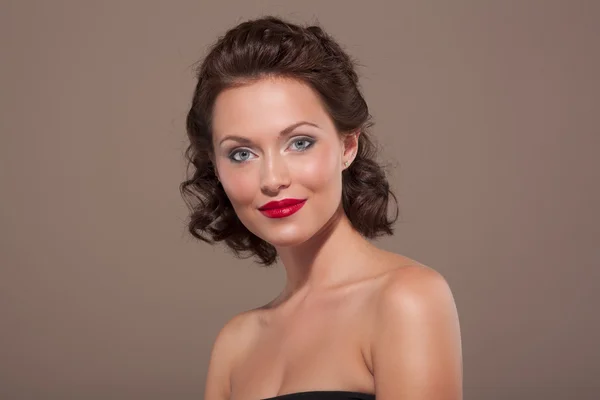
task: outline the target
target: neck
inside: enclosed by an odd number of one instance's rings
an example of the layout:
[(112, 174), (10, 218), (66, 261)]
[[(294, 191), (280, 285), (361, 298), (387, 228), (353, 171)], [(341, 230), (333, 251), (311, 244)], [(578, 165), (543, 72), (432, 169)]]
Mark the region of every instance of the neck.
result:
[(298, 246), (281, 248), (276, 248), (286, 271), (287, 278), (285, 288), (279, 300), (283, 301), (299, 292), (307, 293), (312, 291), (334, 287), (350, 280), (360, 272), (361, 266), (364, 270), (364, 263), (372, 253), (375, 247), (370, 243), (355, 230), (340, 205), (335, 214), (321, 230), (307, 241)]

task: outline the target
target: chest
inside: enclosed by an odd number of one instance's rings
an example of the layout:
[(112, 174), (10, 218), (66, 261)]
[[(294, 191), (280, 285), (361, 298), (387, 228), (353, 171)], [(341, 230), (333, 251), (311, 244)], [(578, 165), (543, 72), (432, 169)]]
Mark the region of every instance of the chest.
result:
[(367, 304), (356, 299), (343, 298), (320, 302), (301, 308), (288, 318), (274, 318), (267, 321), (259, 331), (251, 346), (232, 372), (232, 400), (259, 399), (278, 392), (295, 392), (311, 389), (360, 388), (368, 391), (372, 385), (372, 378), (365, 355), (368, 345), (368, 325), (372, 317)]

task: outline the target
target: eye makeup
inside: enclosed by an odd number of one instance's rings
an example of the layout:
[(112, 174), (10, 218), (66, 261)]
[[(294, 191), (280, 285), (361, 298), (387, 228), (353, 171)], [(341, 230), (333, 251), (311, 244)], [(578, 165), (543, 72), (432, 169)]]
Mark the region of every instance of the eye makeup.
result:
[[(237, 163), (242, 163), (251, 159), (254, 154), (250, 149), (244, 148), (236, 147), (227, 152), (228, 156), (227, 156), (232, 162)], [(315, 143), (317, 139), (307, 136), (300, 136), (293, 138), (287, 148), (293, 147), (293, 145), (303, 141), (306, 144), (300, 148), (292, 149), (292, 151), (300, 153), (306, 151), (312, 147)]]

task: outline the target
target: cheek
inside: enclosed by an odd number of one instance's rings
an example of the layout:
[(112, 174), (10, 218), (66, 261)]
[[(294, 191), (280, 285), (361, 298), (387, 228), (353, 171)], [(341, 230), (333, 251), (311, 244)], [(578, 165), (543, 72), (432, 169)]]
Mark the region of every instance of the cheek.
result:
[(341, 179), (341, 171), (338, 165), (339, 161), (339, 156), (334, 149), (328, 148), (324, 148), (316, 151), (309, 157), (304, 158), (298, 169), (300, 172), (297, 178), (304, 186), (313, 191), (320, 191), (324, 188), (332, 187), (332, 180)]
[(220, 170), (221, 183), (229, 199), (234, 206), (248, 205), (252, 203), (255, 197), (256, 192), (258, 189), (255, 184), (256, 180), (250, 177), (251, 171), (243, 171), (226, 166), (221, 168)]

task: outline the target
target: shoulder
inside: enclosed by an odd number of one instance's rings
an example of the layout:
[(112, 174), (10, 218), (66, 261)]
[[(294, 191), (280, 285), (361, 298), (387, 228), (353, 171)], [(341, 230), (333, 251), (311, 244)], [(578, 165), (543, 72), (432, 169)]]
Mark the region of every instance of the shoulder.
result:
[(389, 329), (403, 331), (420, 329), (423, 325), (428, 326), (436, 326), (440, 335), (445, 331), (456, 331), (458, 327), (458, 317), (454, 297), (447, 281), (442, 274), (431, 268), (418, 263), (400, 267), (387, 274), (386, 278), (377, 295), (375, 305), (375, 330)]
[(257, 318), (256, 320), (255, 310), (248, 310), (250, 311), (245, 311), (236, 315), (226, 322), (221, 328), (215, 340), (214, 347), (226, 345), (228, 346), (238, 343), (242, 346), (244, 342), (243, 338), (249, 339), (248, 333), (250, 333), (256, 325)]
[(229, 361), (229, 363), (234, 363), (248, 347), (255, 336), (254, 334), (257, 330), (259, 325), (259, 321), (257, 309), (247, 310), (234, 316), (223, 325), (217, 335), (212, 348), (212, 353), (222, 359)]
[(377, 307), (379, 312), (414, 311), (418, 309), (422, 311), (435, 311), (441, 308), (454, 307), (454, 301), (452, 293), (446, 279), (437, 271), (421, 264), (413, 264), (399, 267), (388, 273), (379, 293)]
[(233, 368), (239, 358), (249, 346), (257, 327), (258, 321), (255, 310), (250, 310), (238, 314), (233, 317), (224, 324), (219, 331), (212, 345), (205, 388), (205, 399), (213, 399), (217, 400), (229, 398), (230, 390), (230, 376)]
[(376, 385), (383, 398), (390, 398), (401, 393), (408, 398), (421, 399), (444, 393), (449, 396), (443, 398), (460, 398), (462, 375), (462, 364), (460, 331), (457, 311), (452, 293), (446, 280), (438, 271), (417, 263), (413, 265), (399, 267), (388, 274), (377, 296), (373, 335), (371, 339), (371, 349)]

